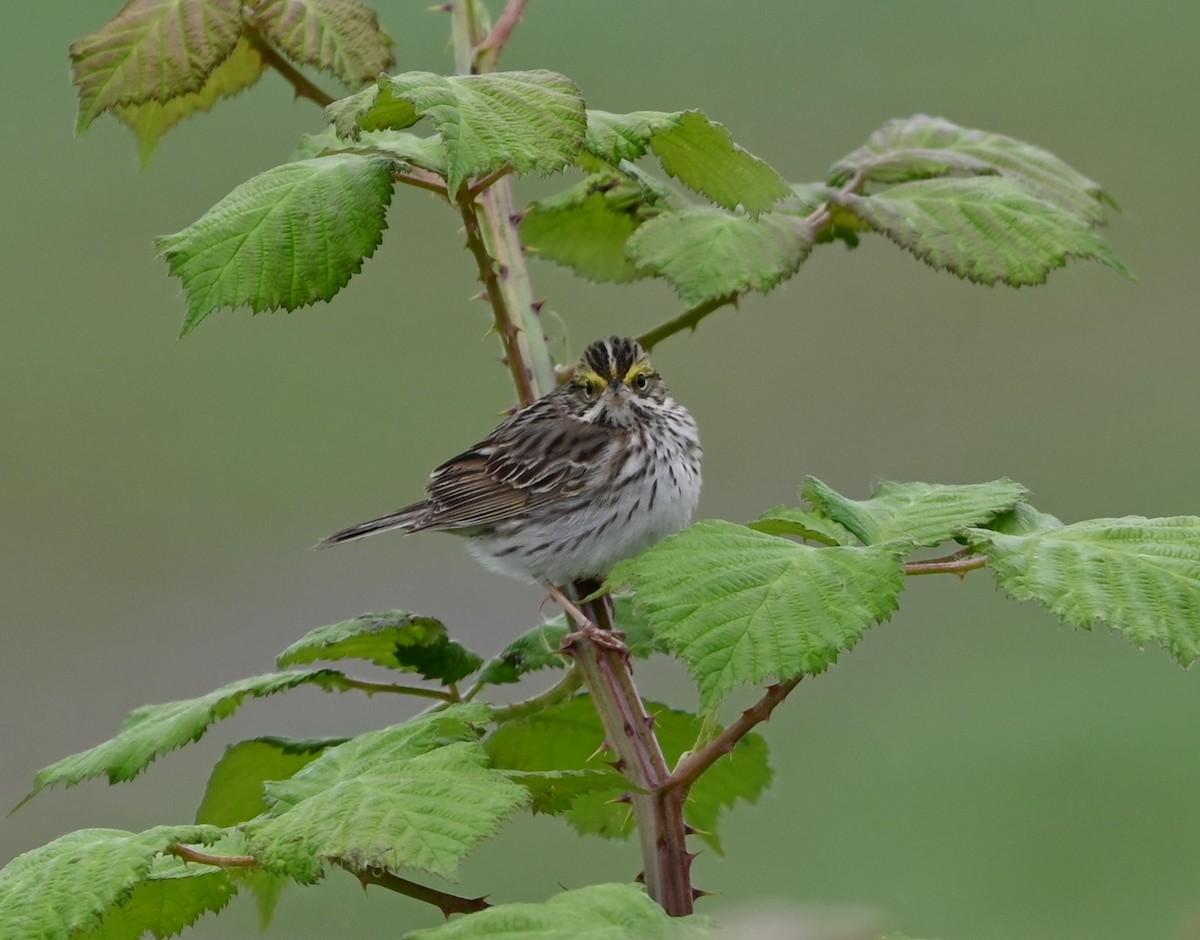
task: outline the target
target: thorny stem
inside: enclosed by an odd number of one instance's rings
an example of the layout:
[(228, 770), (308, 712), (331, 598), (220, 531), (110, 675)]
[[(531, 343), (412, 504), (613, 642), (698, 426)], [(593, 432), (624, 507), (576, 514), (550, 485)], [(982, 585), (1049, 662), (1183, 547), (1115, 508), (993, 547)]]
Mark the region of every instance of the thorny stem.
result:
[(471, 50), (472, 72), (481, 73), (494, 70), (500, 54), (512, 33), (522, 18), (527, 0), (510, 0), (486, 37)]
[[(539, 318), (517, 226), (519, 220), (508, 176), (492, 174), (457, 194), (458, 202), (469, 204), (481, 250), (472, 248), (495, 318), (495, 323), (522, 407), (551, 391), (555, 385), (553, 364)], [(479, 0), (451, 0), (445, 5), (451, 16), (456, 69), (459, 74), (473, 74), (491, 70), (517, 23), (525, 3), (513, 0), (500, 18), (495, 27), (484, 36), (486, 13)], [(486, 44), (486, 55), (476, 58), (475, 51)]]
[(335, 99), (310, 80), (290, 63), (264, 39), (255, 26), (246, 23), (245, 35), (267, 64), (281, 74), (284, 79), (292, 85), (295, 96), (307, 98), (323, 108), (331, 104)]
[[(446, 917), (453, 913), (472, 913), (491, 906), (482, 898), (463, 898), (405, 879), (386, 871), (357, 870), (343, 861), (337, 861), (340, 866), (355, 876), (363, 885), (374, 884), (438, 907)], [(260, 862), (255, 856), (247, 855), (228, 856), (212, 854), (175, 842), (164, 849), (162, 853), (177, 857), (185, 861), (224, 869), (239, 868), (261, 868)]]
[(339, 860), (338, 864), (357, 878), (364, 888), (370, 883), (438, 907), (447, 918), (454, 913), (474, 913), (492, 906), (483, 897), (475, 898), (463, 898), (401, 877), (385, 870), (376, 871), (356, 869)]
[[(648, 351), (664, 339), (686, 329), (695, 331), (700, 321), (726, 305), (737, 305), (742, 294), (736, 292), (701, 302), (638, 337), (639, 342)], [(818, 236), (832, 221), (830, 206), (827, 201), (811, 213), (799, 224), (807, 233), (814, 242)], [(865, 177), (860, 170), (837, 191), (839, 195), (860, 192), (865, 182)]]
[(481, 210), (475, 201), (469, 198), (464, 188), (459, 194), (459, 207), (465, 229), (468, 249), (475, 258), (480, 280), (484, 286), (484, 295), (492, 307), (495, 331), (499, 336), (505, 351), (505, 357), (521, 406), (529, 405), (539, 397), (532, 370), (527, 367), (520, 340), (521, 330), (513, 321), (502, 288), (497, 263), (489, 253), (483, 239), (480, 221)]
[[(648, 715), (632, 678), (628, 649), (606, 647), (578, 633), (570, 635), (565, 651), (574, 658), (596, 708), (606, 735), (605, 745), (617, 755), (615, 766), (637, 789), (629, 797), (638, 829), (643, 861), (642, 878), (649, 894), (672, 916), (683, 916), (693, 912), (695, 896), (689, 876), (693, 855), (687, 851), (686, 837), (688, 830), (683, 818), (684, 791), (666, 786), (671, 774), (656, 736), (652, 717)], [(602, 630), (614, 630), (611, 597), (607, 595), (581, 604), (591, 621)], [(595, 582), (577, 582), (574, 588), (577, 598), (587, 597), (599, 587)]]

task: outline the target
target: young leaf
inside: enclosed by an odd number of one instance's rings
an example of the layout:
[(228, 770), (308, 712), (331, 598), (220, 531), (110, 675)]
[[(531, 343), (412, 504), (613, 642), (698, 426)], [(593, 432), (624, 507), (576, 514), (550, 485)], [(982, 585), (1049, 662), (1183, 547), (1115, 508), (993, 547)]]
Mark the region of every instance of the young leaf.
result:
[(833, 202), (933, 267), (951, 272), (962, 278), (991, 286), (997, 281), (1013, 286), (1044, 283), (1050, 270), (1065, 266), (1070, 258), (1094, 259), (1131, 278), (1131, 274), (1084, 219), (1040, 198), (1016, 180), (999, 177), (979, 177), (968, 179), (935, 179), (900, 184), (872, 197), (840, 192), (832, 196)]
[(610, 575), (610, 585), (632, 584), (636, 590), (635, 602), (644, 610), (657, 635), (685, 662), (699, 684), (703, 709), (710, 709), (737, 686), (819, 673), (836, 661), (839, 652), (850, 649), (871, 625), (886, 619), (895, 608), (904, 577), (898, 560), (891, 552), (855, 547), (814, 548), (723, 521), (702, 521), (631, 559), (621, 562)]
[[(626, 778), (606, 768), (598, 751), (604, 740), (604, 732), (589, 696), (582, 695), (496, 729), (484, 743), (496, 766), (523, 773), (591, 772), (599, 775), (578, 784), (577, 791), (568, 790), (561, 799), (534, 805), (539, 811), (559, 813), (579, 832), (620, 838), (631, 833), (633, 820), (627, 806), (612, 801), (631, 787)], [(717, 762), (691, 787), (684, 815), (703, 840), (720, 854), (719, 822), (724, 812), (739, 800), (754, 803), (771, 780), (765, 743), (759, 735), (750, 734), (741, 739), (729, 756)], [(668, 763), (674, 764), (683, 753), (692, 749), (705, 727), (697, 716), (647, 701), (646, 710), (654, 717), (656, 734)], [(515, 776), (518, 781), (529, 784), (524, 776)]]
[(444, 625), (435, 619), (395, 610), (368, 614), (314, 630), (286, 649), (275, 662), (278, 668), (315, 662), (352, 658), (365, 660), (381, 666), (419, 674), (422, 678), (439, 680), (444, 684), (450, 684), (476, 672), (483, 663), (482, 658), (449, 638)]
[(502, 904), (449, 921), (441, 925), (408, 933), (404, 940), (622, 940), (629, 938), (683, 939), (708, 935), (708, 921), (700, 917), (671, 917), (638, 886), (630, 884), (600, 884), (563, 892), (546, 902)]
[(495, 832), (503, 820), (531, 801), (529, 791), (489, 766), (488, 757), (478, 742), (479, 724), (490, 714), (486, 706), (475, 704), (428, 714), (407, 723), (360, 736), (327, 751), (288, 780), (265, 785), (271, 813), (245, 824), (254, 854), (267, 869), (308, 884), (320, 878), (326, 860), (336, 859), (357, 870), (410, 868), (452, 878), (464, 855)]
[(269, 42), (298, 64), (313, 66), (332, 74), (349, 87), (357, 87), (376, 80), (377, 75), (394, 67), (391, 37), (380, 28), (375, 10), (355, 0), (251, 0), (249, 11), (256, 27)]
[(293, 159), (303, 159), (341, 153), (352, 153), (387, 157), (394, 161), (399, 169), (406, 170), (416, 167), (444, 176), (446, 172), (446, 162), (445, 151), (440, 136), (421, 137), (402, 131), (387, 130), (362, 132), (356, 139), (342, 138), (337, 135), (333, 128), (329, 127), (323, 133), (304, 136)]
[(647, 154), (652, 137), (658, 132), (678, 126), (683, 116), (682, 112), (671, 113), (651, 111), (641, 111), (624, 114), (617, 114), (590, 108), (587, 112), (587, 127), (585, 147), (589, 153), (609, 164), (616, 166), (624, 160), (633, 161)]
[(329, 106), (326, 113), (340, 136), (353, 137), (363, 130), (405, 129), (427, 115), (442, 138), (447, 158), (447, 185), (453, 194), (467, 178), (488, 174), (508, 166), (520, 174), (535, 170), (546, 175), (568, 166), (582, 148), (587, 127), (582, 95), (572, 81), (552, 71), (538, 70), (462, 76), (443, 76), (420, 71), (380, 77), (377, 86)]
[(212, 826), (160, 826), (138, 834), (116, 829), (88, 829), (76, 831), (15, 858), (0, 871), (0, 920), (6, 937), (45, 940), (69, 940), (79, 933), (99, 928), (106, 914), (129, 899), (136, 886), (149, 876), (154, 858), (172, 843), (213, 844), (223, 833)]
[(211, 72), (199, 90), (182, 94), (164, 101), (150, 99), (139, 103), (114, 106), (114, 115), (133, 131), (138, 141), (142, 168), (146, 168), (160, 139), (180, 121), (196, 113), (210, 110), (220, 100), (234, 96), (254, 85), (266, 70), (266, 64), (259, 50), (243, 38), (238, 40), (233, 52)]
[(859, 540), (842, 524), (818, 512), (781, 506), (763, 513), (758, 520), (748, 523), (748, 527), (757, 531), (772, 535), (782, 535), (795, 536), (811, 541), (816, 541), (829, 545), (855, 545)]
[[(494, 685), (518, 682), (524, 675), (546, 668), (565, 668), (570, 665), (570, 660), (560, 652), (561, 642), (569, 631), (565, 616), (561, 615), (526, 632), (513, 641), (499, 654), (485, 665), (478, 677), (479, 681)], [(624, 637), (623, 642), (635, 658), (647, 658), (656, 652), (666, 652), (665, 648), (656, 638), (647, 620), (637, 609), (630, 596), (614, 596), (614, 622)]]
[(1101, 187), (1050, 152), (1005, 135), (960, 127), (945, 119), (920, 114), (891, 121), (872, 134), (869, 142), (834, 165), (830, 172), (830, 185), (841, 186), (858, 172), (871, 182), (896, 183), (939, 176), (1001, 174), (1021, 182), (1040, 198), (1096, 225), (1104, 223), (1104, 204), (1115, 207), (1115, 202)]
[(1134, 516), (1118, 518), (1095, 519), (1069, 525), (1037, 529), (1018, 536), (977, 528), (968, 531), (972, 547), (985, 553), (999, 585), (1015, 599), (1038, 601), (1066, 621), (1089, 630), (1096, 623), (1106, 623), (1139, 646), (1152, 642), (1163, 646), (1185, 667), (1200, 657), (1200, 517), (1186, 516), (1150, 519)]
[(655, 131), (650, 139), (650, 146), (667, 173), (695, 191), (704, 195), (718, 205), (731, 210), (741, 206), (752, 216), (767, 211), (778, 200), (791, 194), (791, 187), (770, 165), (738, 146), (724, 126), (711, 121), (699, 111), (689, 111), (678, 115), (674, 124)]
[(911, 546), (933, 546), (951, 538), (965, 527), (983, 525), (1024, 501), (1029, 492), (1023, 486), (1005, 478), (988, 483), (963, 485), (883, 482), (878, 485), (866, 501), (858, 501), (842, 496), (818, 479), (809, 476), (800, 492), (817, 512), (842, 525), (866, 545), (889, 543), (905, 543)]
[(158, 238), (155, 244), (174, 275), (181, 279), (188, 297), (188, 311), (182, 332), (185, 336), (215, 309), (248, 306), (255, 312), (283, 308), (290, 310), (332, 297), (361, 269), (363, 258), (371, 256), (381, 240), (393, 188), (393, 162), (384, 158), (344, 154), (279, 165), (241, 184), (193, 224), (178, 233)]
[(666, 213), (642, 224), (626, 242), (626, 254), (635, 265), (669, 281), (685, 304), (692, 306), (704, 301), (752, 290), (766, 293), (793, 274), (812, 250), (812, 237), (807, 225), (796, 217), (779, 214), (760, 215), (757, 219), (709, 207), (694, 207), (685, 211)]
[(40, 771), (36, 776), (34, 788), (22, 801), (22, 805), (43, 789), (55, 785), (73, 786), (85, 780), (104, 775), (113, 783), (131, 780), (159, 756), (200, 738), (210, 725), (233, 714), (247, 696), (263, 697), (305, 684), (314, 684), (327, 689), (336, 687), (343, 675), (333, 670), (312, 670), (298, 672), (272, 673), (240, 680), (198, 698), (144, 706), (130, 713), (117, 736), (95, 747), (68, 757)]
[(230, 827), (253, 818), (269, 810), (262, 791), (266, 781), (287, 779), (321, 755), (326, 749), (345, 743), (347, 739), (334, 739), (295, 741), (274, 737), (261, 737), (229, 746), (212, 771), (196, 816), (196, 823)]
[(579, 184), (551, 197), (534, 203), (524, 212), (520, 231), (523, 244), (542, 257), (573, 269), (579, 275), (595, 281), (628, 282), (644, 275), (626, 256), (625, 247), (630, 236), (643, 222), (656, 216), (661, 210), (657, 197), (624, 175), (606, 173), (593, 175)]
[(202, 89), (213, 70), (233, 52), (242, 29), (240, 0), (130, 0), (116, 17), (99, 30), (71, 45), (70, 54), (80, 101), (76, 132), (83, 133), (97, 115), (118, 105), (155, 101), (164, 102)]

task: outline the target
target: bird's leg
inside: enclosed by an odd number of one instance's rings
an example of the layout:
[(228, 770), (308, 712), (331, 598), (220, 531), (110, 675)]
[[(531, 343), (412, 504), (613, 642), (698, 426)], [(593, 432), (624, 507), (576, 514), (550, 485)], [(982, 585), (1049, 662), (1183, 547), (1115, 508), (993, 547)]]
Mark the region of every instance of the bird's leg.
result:
[(626, 649), (621, 639), (610, 631), (599, 628), (584, 614), (582, 610), (553, 583), (547, 581), (543, 583), (550, 595), (576, 624), (579, 630), (564, 637), (562, 646), (566, 647), (581, 637), (585, 637), (600, 646), (614, 650)]

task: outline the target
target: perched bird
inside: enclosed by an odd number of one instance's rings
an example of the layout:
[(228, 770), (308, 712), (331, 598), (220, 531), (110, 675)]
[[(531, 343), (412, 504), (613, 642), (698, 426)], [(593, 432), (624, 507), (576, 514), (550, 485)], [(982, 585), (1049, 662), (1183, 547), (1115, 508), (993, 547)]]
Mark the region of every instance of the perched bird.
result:
[(607, 575), (615, 563), (635, 554), (687, 525), (699, 498), (701, 449), (693, 417), (673, 399), (638, 341), (612, 336), (589, 345), (567, 382), (504, 421), (485, 440), (433, 470), (426, 487), (426, 497), (391, 514), (338, 531), (319, 542), (319, 548), (387, 531), (451, 531), (467, 537), (469, 550), (486, 566), (505, 574), (546, 583), (561, 602), (556, 586)]

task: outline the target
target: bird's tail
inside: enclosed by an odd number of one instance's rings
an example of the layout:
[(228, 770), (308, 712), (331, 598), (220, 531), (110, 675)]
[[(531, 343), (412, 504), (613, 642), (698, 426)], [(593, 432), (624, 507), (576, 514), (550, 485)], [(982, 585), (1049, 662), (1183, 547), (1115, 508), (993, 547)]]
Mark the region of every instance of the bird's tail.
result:
[(315, 547), (322, 548), (359, 539), (382, 532), (396, 530), (411, 531), (426, 508), (425, 503), (418, 503), (384, 516), (358, 524), (336, 532), (320, 540)]

